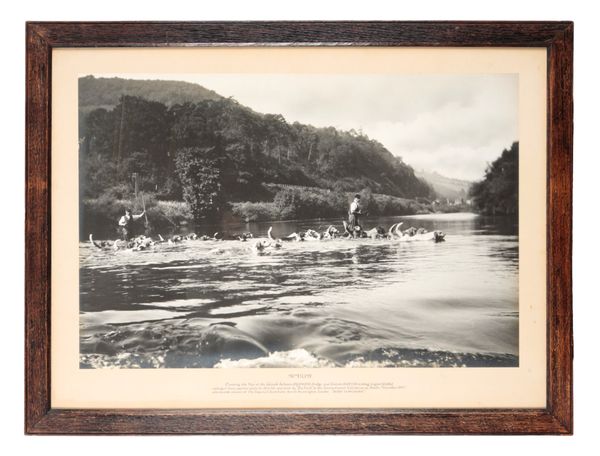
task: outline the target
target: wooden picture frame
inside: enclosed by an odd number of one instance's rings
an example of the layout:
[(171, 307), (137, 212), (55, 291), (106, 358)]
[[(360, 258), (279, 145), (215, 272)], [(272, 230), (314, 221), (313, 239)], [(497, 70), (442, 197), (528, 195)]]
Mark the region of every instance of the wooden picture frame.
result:
[[(320, 434), (328, 433), (369, 434), (571, 434), (573, 429), (572, 356), (572, 307), (571, 256), (572, 252), (573, 22), (155, 22), (54, 22), (50, 23), (32, 22), (27, 24), (26, 111), (26, 171), (25, 408), (25, 433), (32, 434)], [(547, 52), (547, 406), (543, 409), (442, 409), (438, 410), (402, 409), (224, 410), (152, 409), (55, 409), (51, 405), (50, 345), (51, 323), (51, 204), (51, 84), (52, 52), (54, 48), (115, 47), (251, 46), (361, 46), (462, 47), (543, 47)]]

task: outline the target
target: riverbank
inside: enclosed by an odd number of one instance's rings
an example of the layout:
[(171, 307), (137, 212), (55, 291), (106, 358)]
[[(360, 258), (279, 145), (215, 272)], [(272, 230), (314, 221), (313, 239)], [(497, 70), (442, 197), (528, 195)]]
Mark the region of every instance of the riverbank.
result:
[[(273, 202), (239, 202), (231, 203), (231, 211), (234, 216), (245, 222), (276, 221), (295, 219), (346, 217), (348, 208), (353, 197), (352, 193), (344, 193), (324, 189), (286, 188), (278, 191)], [(361, 196), (361, 204), (364, 213), (370, 216), (394, 216), (409, 215), (432, 212), (431, 205), (422, 203), (415, 200), (362, 191)]]
[[(219, 226), (234, 223), (276, 222), (276, 221), (328, 219), (344, 220), (347, 216), (347, 209), (354, 194), (325, 189), (289, 186), (275, 189), (273, 201), (252, 202), (248, 201), (229, 203), (220, 221), (207, 225)], [(183, 201), (169, 201), (159, 200), (152, 194), (145, 194), (143, 198), (117, 199), (106, 196), (100, 198), (83, 200), (80, 207), (80, 239), (86, 239), (92, 232), (96, 237), (111, 238), (118, 236), (117, 222), (126, 208), (131, 208), (134, 214), (141, 213), (145, 207), (148, 223), (144, 217), (138, 224), (138, 232), (152, 235), (163, 234), (181, 230), (186, 227), (192, 228), (195, 224), (188, 204)], [(365, 189), (361, 194), (361, 206), (366, 217), (395, 216), (403, 216), (435, 213), (434, 206), (427, 202), (381, 194), (374, 194)]]
[(134, 214), (140, 214), (145, 208), (148, 224), (145, 217), (137, 222), (137, 231), (141, 234), (152, 234), (169, 232), (192, 223), (192, 216), (187, 203), (180, 201), (168, 201), (156, 200), (152, 194), (147, 194), (142, 202), (142, 198), (122, 199), (112, 199), (104, 197), (96, 199), (87, 199), (82, 201), (80, 205), (80, 214), (79, 233), (80, 239), (87, 239), (90, 233), (103, 238), (113, 238), (118, 236), (117, 223), (126, 208), (131, 208)]

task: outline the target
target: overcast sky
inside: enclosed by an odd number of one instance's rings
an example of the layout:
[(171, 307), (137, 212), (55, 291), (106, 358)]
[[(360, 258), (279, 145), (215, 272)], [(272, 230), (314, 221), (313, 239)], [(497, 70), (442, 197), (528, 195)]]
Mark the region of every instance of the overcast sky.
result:
[(281, 113), (289, 123), (296, 121), (320, 127), (332, 126), (346, 130), (356, 129), (379, 141), (395, 155), (400, 156), (416, 170), (436, 171), (446, 176), (471, 180), (481, 179), (487, 163), (495, 159), (518, 138), (518, 76), (511, 74), (483, 75), (291, 75), (269, 74), (153, 75), (120, 75), (137, 79), (183, 80), (197, 83), (226, 97), (230, 97), (260, 113)]

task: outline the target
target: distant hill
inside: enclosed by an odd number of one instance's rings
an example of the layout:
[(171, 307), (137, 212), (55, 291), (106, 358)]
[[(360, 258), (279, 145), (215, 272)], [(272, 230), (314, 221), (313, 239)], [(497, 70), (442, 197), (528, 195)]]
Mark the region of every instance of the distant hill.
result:
[(442, 175), (436, 172), (427, 172), (422, 170), (420, 171), (415, 171), (415, 175), (419, 178), (426, 181), (434, 190), (439, 197), (446, 198), (453, 200), (459, 198), (466, 198), (468, 195), (470, 186), (472, 185), (472, 182), (448, 177)]
[(117, 105), (121, 96), (125, 95), (139, 97), (151, 101), (157, 101), (169, 107), (173, 105), (188, 102), (195, 103), (206, 100), (217, 100), (223, 98), (215, 92), (193, 83), (178, 81), (144, 80), (134, 80), (115, 77), (109, 78), (88, 76), (79, 78), (79, 106), (80, 112), (86, 113), (98, 108), (110, 109)]

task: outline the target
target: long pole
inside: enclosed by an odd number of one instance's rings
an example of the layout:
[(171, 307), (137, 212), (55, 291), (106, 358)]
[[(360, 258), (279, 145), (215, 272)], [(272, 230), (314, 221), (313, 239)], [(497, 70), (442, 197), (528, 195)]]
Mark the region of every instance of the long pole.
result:
[(143, 209), (146, 223), (146, 227), (148, 224), (148, 220), (146, 212), (145, 203), (143, 192), (139, 192), (141, 193)]
[(132, 175), (134, 182), (134, 193), (136, 201), (137, 201), (138, 195), (138, 175), (137, 173), (133, 173)]

